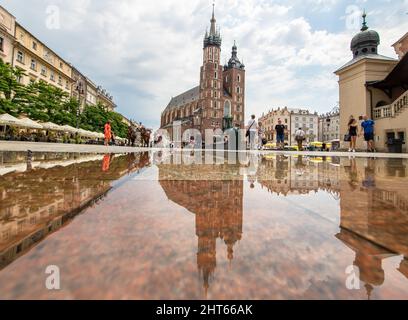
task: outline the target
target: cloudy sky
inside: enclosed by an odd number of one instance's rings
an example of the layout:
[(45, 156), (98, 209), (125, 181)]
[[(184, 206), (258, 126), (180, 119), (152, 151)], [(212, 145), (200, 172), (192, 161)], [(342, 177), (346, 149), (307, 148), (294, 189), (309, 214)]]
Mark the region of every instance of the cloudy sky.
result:
[[(202, 60), (202, 40), (211, 15), (212, 0), (0, 0), (0, 4), (10, 11), (20, 23), (95, 82), (105, 87), (113, 95), (118, 105), (118, 111), (129, 117), (155, 128), (159, 126), (160, 114), (172, 96), (198, 85), (200, 67)], [(332, 72), (351, 59), (350, 40), (361, 26), (361, 11), (365, 8), (368, 14), (368, 25), (379, 32), (381, 37), (380, 54), (396, 57), (391, 45), (408, 31), (408, 0), (291, 0), (216, 0), (216, 16), (223, 38), (223, 63), (229, 58), (233, 40), (237, 41), (239, 57), (244, 61), (247, 71), (247, 116), (253, 113), (259, 115), (270, 108), (279, 106), (304, 107), (321, 112), (329, 111), (338, 103), (337, 78)]]

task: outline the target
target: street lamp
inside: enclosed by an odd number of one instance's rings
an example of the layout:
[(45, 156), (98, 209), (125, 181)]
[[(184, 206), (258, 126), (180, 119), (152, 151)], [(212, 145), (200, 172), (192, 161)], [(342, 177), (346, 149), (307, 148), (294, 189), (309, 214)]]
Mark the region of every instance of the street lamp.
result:
[(78, 94), (78, 103), (76, 116), (77, 118), (76, 124), (76, 128), (79, 129), (79, 121), (80, 113), (81, 99), (81, 95), (85, 94), (84, 93), (84, 90), (82, 81), (80, 80), (73, 84), (76, 85), (75, 90)]

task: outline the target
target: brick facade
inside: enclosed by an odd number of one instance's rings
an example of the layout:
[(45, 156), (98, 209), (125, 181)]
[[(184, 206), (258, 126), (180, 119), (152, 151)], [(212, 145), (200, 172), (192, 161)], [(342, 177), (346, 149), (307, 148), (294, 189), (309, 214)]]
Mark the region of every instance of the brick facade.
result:
[(229, 62), (224, 66), (220, 65), (221, 53), (221, 36), (215, 25), (216, 21), (213, 13), (210, 33), (206, 33), (204, 38), (203, 59), (203, 63), (200, 70), (200, 77), (199, 86), (189, 90), (173, 98), (161, 115), (161, 128), (167, 130), (172, 140), (173, 126), (175, 121), (181, 121), (182, 133), (188, 129), (197, 129), (201, 134), (204, 142), (206, 129), (219, 129), (224, 130), (233, 127), (237, 127), (244, 128), (245, 124), (244, 113), (245, 115), (245, 66), (241, 63), (237, 57), (237, 48), (235, 44), (232, 48), (232, 53)]

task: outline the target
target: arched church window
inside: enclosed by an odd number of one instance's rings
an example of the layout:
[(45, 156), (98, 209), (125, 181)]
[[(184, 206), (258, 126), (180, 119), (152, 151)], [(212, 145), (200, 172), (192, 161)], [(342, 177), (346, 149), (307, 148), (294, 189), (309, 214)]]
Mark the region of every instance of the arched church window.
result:
[(231, 102), (228, 100), (226, 100), (224, 104), (224, 116), (226, 117), (230, 117), (231, 115)]

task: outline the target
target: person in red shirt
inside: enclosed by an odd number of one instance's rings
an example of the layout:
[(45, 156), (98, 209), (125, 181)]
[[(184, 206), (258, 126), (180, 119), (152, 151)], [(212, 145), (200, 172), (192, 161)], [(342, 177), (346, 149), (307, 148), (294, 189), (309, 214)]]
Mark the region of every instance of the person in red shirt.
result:
[(111, 125), (109, 121), (105, 124), (104, 130), (105, 140), (105, 146), (108, 146), (110, 141), (111, 141), (112, 136)]

